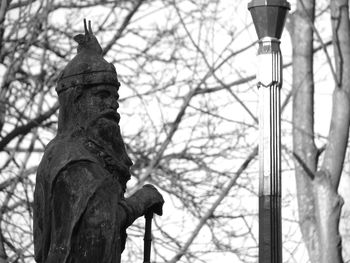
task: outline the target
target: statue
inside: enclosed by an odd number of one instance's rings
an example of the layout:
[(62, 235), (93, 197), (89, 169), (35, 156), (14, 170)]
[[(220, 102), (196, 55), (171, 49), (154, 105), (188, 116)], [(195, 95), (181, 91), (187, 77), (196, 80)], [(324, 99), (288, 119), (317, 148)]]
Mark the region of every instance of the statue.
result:
[(48, 144), (38, 169), (34, 197), (34, 238), (35, 260), (39, 263), (98, 263), (119, 263), (121, 254), (125, 246), (126, 238), (126, 228), (132, 224), (136, 218), (151, 212), (161, 215), (164, 201), (160, 193), (151, 185), (146, 185), (132, 196), (128, 198), (124, 197), (127, 182), (130, 178), (130, 169), (132, 162), (128, 155), (120, 132), (118, 108), (118, 92), (119, 84), (116, 71), (113, 65), (104, 60), (101, 47), (92, 32), (90, 21), (88, 30), (84, 19), (85, 35), (79, 34), (73, 38), (78, 44), (78, 54), (68, 64), (59, 77), (56, 90), (58, 94), (60, 107), (57, 136)]

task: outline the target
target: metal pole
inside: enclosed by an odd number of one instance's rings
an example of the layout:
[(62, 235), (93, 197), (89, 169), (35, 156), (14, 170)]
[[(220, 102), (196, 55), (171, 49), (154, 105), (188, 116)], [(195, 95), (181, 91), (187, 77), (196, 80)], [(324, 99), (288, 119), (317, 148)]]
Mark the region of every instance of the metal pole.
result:
[(144, 245), (144, 263), (150, 263), (151, 248), (152, 236), (152, 224), (153, 212), (147, 212), (145, 216), (145, 226)]
[(259, 180), (259, 263), (282, 263), (281, 191), (281, 138), (280, 125), (281, 121), (280, 110), (280, 90), (282, 86), (282, 58), (280, 48), (280, 40), (288, 12), (290, 9), (290, 4), (285, 0), (252, 0), (248, 5), (248, 10), (250, 11), (259, 41), (258, 58), (258, 72), (257, 76), (259, 93)]
[(259, 130), (260, 134), (259, 139), (259, 263), (282, 263), (282, 249), (281, 206), (281, 147), (280, 124), (280, 89), (282, 86), (282, 60), (280, 48), (280, 42), (277, 38), (265, 37), (259, 40), (258, 59), (258, 72), (257, 76), (258, 80), (259, 98)]

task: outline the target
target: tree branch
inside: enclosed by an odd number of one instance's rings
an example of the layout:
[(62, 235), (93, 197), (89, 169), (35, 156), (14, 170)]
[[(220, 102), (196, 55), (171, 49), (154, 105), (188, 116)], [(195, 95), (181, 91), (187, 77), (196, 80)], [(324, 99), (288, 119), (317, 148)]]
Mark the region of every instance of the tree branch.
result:
[(138, 0), (136, 4), (125, 18), (122, 24), (119, 28), (116, 33), (110, 41), (106, 46), (103, 51), (103, 55), (106, 55), (111, 48), (112, 48), (115, 43), (122, 35), (124, 31), (130, 23), (130, 22), (132, 18), (138, 10), (142, 4), (145, 0)]
[(342, 171), (349, 136), (350, 114), (350, 32), (349, 11), (348, 0), (331, 0), (331, 11), (333, 35), (334, 54), (338, 81), (333, 93), (333, 100), (331, 120), (328, 142), (324, 155), (324, 160), (321, 169), (326, 171), (330, 174), (333, 187), (337, 189), (338, 187)]
[(15, 138), (20, 135), (25, 135), (30, 132), (30, 130), (36, 127), (37, 127), (44, 121), (51, 117), (57, 111), (59, 107), (58, 103), (56, 103), (53, 107), (44, 113), (40, 115), (26, 124), (15, 128), (4, 137), (0, 142), (0, 151), (4, 151), (2, 150), (7, 146), (9, 142)]
[(181, 249), (168, 263), (174, 263), (181, 259), (181, 258), (186, 252), (194, 240), (198, 235), (203, 226), (206, 224), (207, 220), (211, 217), (215, 210), (220, 204), (222, 201), (228, 194), (231, 189), (236, 183), (236, 182), (239, 177), (244, 171), (255, 157), (257, 156), (258, 152), (258, 148), (256, 145), (253, 150), (248, 156), (238, 169), (235, 174), (228, 183), (226, 187), (223, 190), (217, 199), (210, 208), (200, 220), (196, 227), (195, 228), (192, 232), (191, 236), (188, 238), (185, 244)]

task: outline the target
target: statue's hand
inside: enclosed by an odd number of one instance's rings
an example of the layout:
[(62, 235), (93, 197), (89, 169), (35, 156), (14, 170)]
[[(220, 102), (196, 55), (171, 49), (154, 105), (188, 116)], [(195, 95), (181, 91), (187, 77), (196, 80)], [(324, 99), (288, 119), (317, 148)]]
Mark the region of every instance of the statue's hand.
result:
[(147, 184), (137, 191), (130, 197), (126, 198), (125, 203), (125, 209), (128, 215), (128, 219), (126, 224), (127, 226), (131, 225), (134, 220), (139, 217), (145, 215), (150, 212), (155, 213), (162, 216), (162, 209), (164, 202), (164, 200), (162, 196), (159, 192), (154, 186)]
[(142, 190), (146, 192), (146, 195), (148, 199), (147, 201), (148, 205), (147, 210), (144, 212), (152, 212), (156, 214), (161, 216), (163, 213), (163, 208), (164, 200), (162, 196), (159, 192), (153, 185), (149, 184), (143, 186)]

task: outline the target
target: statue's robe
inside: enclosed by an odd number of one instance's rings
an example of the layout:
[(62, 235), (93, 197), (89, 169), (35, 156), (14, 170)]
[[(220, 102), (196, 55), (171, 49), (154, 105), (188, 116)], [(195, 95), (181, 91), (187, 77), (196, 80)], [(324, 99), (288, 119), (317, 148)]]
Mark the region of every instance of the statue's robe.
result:
[(35, 258), (38, 263), (62, 263), (66, 262), (75, 263), (119, 263), (121, 253), (124, 248), (126, 235), (125, 227), (133, 222), (135, 216), (130, 215), (130, 209), (125, 202), (121, 185), (118, 181), (105, 167), (101, 158), (91, 153), (80, 139), (56, 139), (48, 145), (38, 169), (34, 197), (34, 236)]

